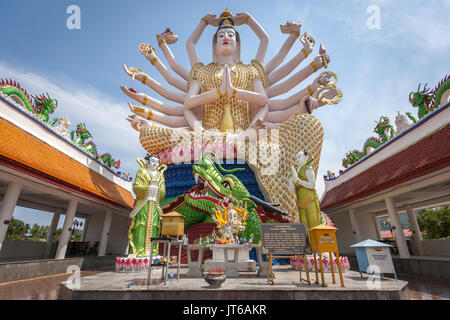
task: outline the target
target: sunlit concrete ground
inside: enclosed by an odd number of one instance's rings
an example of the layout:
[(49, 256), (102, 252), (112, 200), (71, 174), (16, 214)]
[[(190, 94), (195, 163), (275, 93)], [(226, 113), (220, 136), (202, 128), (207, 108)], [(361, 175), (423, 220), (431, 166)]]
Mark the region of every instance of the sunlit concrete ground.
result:
[[(69, 278), (69, 274), (58, 275), (31, 279), (0, 284), (0, 300), (54, 300), (58, 299), (61, 282), (65, 281)], [(401, 281), (407, 281), (410, 294), (412, 300), (450, 300), (450, 281), (448, 280), (404, 274), (399, 274), (397, 278)], [(123, 289), (130, 284), (131, 288), (137, 289), (142, 288), (145, 284), (146, 272), (121, 274), (106, 272), (103, 270), (81, 271), (82, 283), (82, 287), (97, 286), (101, 286), (107, 288)], [(285, 265), (276, 271), (275, 286), (281, 286), (285, 288), (291, 285), (293, 286), (298, 285), (298, 272), (294, 272)], [(239, 279), (227, 279), (223, 285), (224, 289), (237, 286), (240, 281), (239, 287), (244, 286), (269, 286), (265, 278), (258, 278), (249, 274)], [(364, 279), (360, 279), (359, 273), (352, 272), (346, 274), (344, 279), (346, 287), (365, 286), (366, 274)], [(182, 276), (179, 283), (175, 283), (175, 287), (190, 287), (194, 286), (200, 288), (207, 287), (207, 283), (200, 279), (192, 279)], [(339, 276), (336, 277), (337, 283), (336, 285), (331, 284), (331, 276), (327, 274), (326, 281), (329, 283), (329, 287), (339, 287)], [(162, 283), (156, 279), (160, 274), (156, 269), (154, 274), (156, 287), (163, 287)], [(394, 285), (394, 281), (385, 280), (382, 287), (385, 285), (390, 286)], [(182, 275), (186, 272), (187, 268), (182, 268)], [(289, 281), (286, 281), (285, 277), (289, 272)], [(314, 273), (311, 273), (311, 280), (315, 279)], [(174, 268), (170, 271), (176, 271)], [(103, 281), (107, 282), (102, 284)]]

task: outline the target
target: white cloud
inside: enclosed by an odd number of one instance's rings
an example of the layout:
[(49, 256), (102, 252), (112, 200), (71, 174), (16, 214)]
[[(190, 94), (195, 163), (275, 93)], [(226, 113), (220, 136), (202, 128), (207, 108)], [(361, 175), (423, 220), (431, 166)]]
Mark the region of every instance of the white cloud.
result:
[[(328, 21), (336, 21), (345, 25), (349, 31), (349, 36), (357, 43), (369, 43), (389, 46), (395, 48), (415, 48), (422, 52), (441, 53), (447, 53), (450, 46), (450, 37), (448, 37), (448, 32), (450, 25), (448, 17), (450, 10), (450, 1), (379, 1), (370, 2), (350, 1), (333, 3), (329, 10), (323, 10), (315, 12), (318, 16), (321, 16)], [(366, 22), (370, 15), (365, 10), (371, 5), (376, 5), (380, 7), (381, 30), (368, 30)]]
[(71, 130), (74, 130), (77, 123), (84, 122), (93, 136), (93, 140), (97, 146), (99, 153), (110, 152), (114, 158), (121, 160), (121, 170), (133, 172), (136, 166), (135, 158), (141, 156), (145, 151), (139, 144), (137, 132), (133, 130), (126, 119), (128, 114), (128, 107), (125, 102), (119, 104), (116, 99), (92, 88), (84, 88), (65, 79), (59, 82), (53, 77), (50, 79), (33, 73), (24, 71), (19, 68), (9, 66), (4, 63), (0, 62), (0, 78), (10, 78), (16, 81), (31, 94), (40, 94), (44, 92), (48, 92), (50, 96), (58, 101), (58, 107), (51, 118), (67, 116), (71, 122)]

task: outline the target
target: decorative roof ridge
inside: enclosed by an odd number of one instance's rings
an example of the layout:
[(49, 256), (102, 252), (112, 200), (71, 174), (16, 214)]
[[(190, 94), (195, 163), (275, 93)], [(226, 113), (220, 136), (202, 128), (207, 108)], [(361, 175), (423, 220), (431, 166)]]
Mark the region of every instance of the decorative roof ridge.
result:
[(324, 176), (324, 182), (336, 180), (352, 169), (356, 167), (374, 155), (410, 132), (416, 129), (435, 116), (450, 106), (450, 102), (434, 112), (429, 114), (423, 118), (406, 130), (397, 136), (389, 140), (378, 148), (372, 152), (368, 154), (352, 165), (344, 170), (340, 170), (338, 176), (328, 178)]
[[(7, 106), (14, 110), (19, 112), (23, 116), (32, 121), (44, 129), (58, 139), (78, 152), (80, 152), (83, 156), (87, 157), (91, 160), (93, 160), (103, 168), (108, 170), (107, 171), (113, 174), (114, 177), (120, 178), (123, 183), (130, 183), (130, 181), (123, 178), (117, 173), (107, 166), (100, 161), (95, 158), (87, 152), (77, 146), (69, 140), (60, 135), (58, 132), (54, 131), (52, 127), (44, 124), (43, 121), (33, 116), (23, 108), (13, 103), (10, 98), (6, 97), (0, 92), (0, 101), (5, 102)], [(35, 136), (36, 139), (43, 141), (37, 137)], [(94, 170), (98, 173), (104, 176), (103, 174)], [(110, 181), (117, 184), (117, 183), (111, 180)]]

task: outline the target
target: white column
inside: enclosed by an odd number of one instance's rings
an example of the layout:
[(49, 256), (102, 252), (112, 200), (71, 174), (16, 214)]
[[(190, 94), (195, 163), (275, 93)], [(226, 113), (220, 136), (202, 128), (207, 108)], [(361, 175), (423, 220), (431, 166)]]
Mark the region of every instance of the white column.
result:
[(49, 229), (47, 239), (47, 244), (45, 254), (46, 257), (49, 257), (52, 247), (55, 236), (58, 223), (60, 218), (61, 212), (60, 210), (54, 212), (51, 223)]
[(73, 222), (78, 204), (76, 200), (72, 199), (69, 202), (68, 208), (66, 212), (66, 215), (61, 233), (57, 250), (55, 257), (55, 259), (64, 259), (67, 250), (67, 246), (69, 239)]
[(406, 206), (409, 221), (411, 225), (412, 231), (414, 231), (414, 239), (422, 241), (423, 240), (422, 237), (415, 213), (414, 214), (414, 209), (409, 205)]
[(13, 181), (8, 184), (7, 190), (2, 200), (0, 208), (0, 250), (1, 250), (3, 242), (7, 232), (10, 220), (11, 220), (14, 210), (22, 188), (22, 185), (17, 182)]
[(350, 208), (349, 212), (350, 220), (352, 228), (352, 232), (355, 240), (357, 241), (355, 242), (361, 242), (362, 240), (360, 229), (355, 216), (355, 209), (351, 208)]
[(104, 216), (104, 220), (102, 230), (100, 244), (99, 242), (98, 256), (104, 256), (105, 254), (109, 236), (109, 232), (112, 218), (112, 214), (110, 209), (107, 209)]
[(414, 240), (417, 246), (419, 255), (425, 255), (423, 254), (422, 243), (422, 237), (421, 233), (413, 207), (409, 205), (406, 206), (409, 221), (414, 235)]
[(377, 237), (378, 239), (376, 240), (380, 240), (382, 239), (381, 234), (378, 223), (377, 218), (377, 216), (373, 214), (370, 216), (372, 216), (372, 220), (376, 231)]
[(393, 198), (387, 197), (385, 201), (389, 215), (390, 220), (394, 230), (393, 231), (395, 235), (395, 239), (399, 252), (400, 258), (410, 258), (410, 256), (406, 241), (403, 233), (403, 229), (397, 212)]
[(84, 242), (85, 242), (85, 240), (89, 224), (90, 218), (90, 216), (87, 216), (85, 219), (85, 220), (82, 233), (81, 241)]

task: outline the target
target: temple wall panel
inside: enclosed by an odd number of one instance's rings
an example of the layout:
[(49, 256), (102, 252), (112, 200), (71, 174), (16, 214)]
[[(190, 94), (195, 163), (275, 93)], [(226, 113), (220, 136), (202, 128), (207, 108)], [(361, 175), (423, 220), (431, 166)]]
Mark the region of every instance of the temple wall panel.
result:
[(104, 217), (102, 214), (94, 214), (96, 215), (91, 215), (88, 227), (86, 234), (85, 241), (90, 241), (92, 246), (96, 241), (101, 241), (101, 235)]
[(15, 240), (5, 240), (3, 243), (2, 248), (0, 252), (0, 258), (29, 258), (44, 257), (46, 248), (46, 242), (42, 241), (37, 241)]
[(335, 223), (336, 228), (339, 228), (336, 232), (336, 237), (337, 237), (339, 253), (341, 254), (350, 253), (354, 253), (354, 250), (349, 246), (356, 243), (353, 236), (349, 213), (339, 213), (331, 215), (331, 217)]
[(377, 234), (375, 228), (371, 215), (367, 213), (361, 212), (357, 212), (355, 216), (359, 226), (361, 234), (362, 240), (370, 239), (373, 240), (378, 240)]
[(125, 255), (128, 245), (128, 234), (129, 218), (122, 216), (113, 214), (110, 229), (110, 233), (107, 247), (106, 252), (107, 255), (111, 254), (114, 255)]

